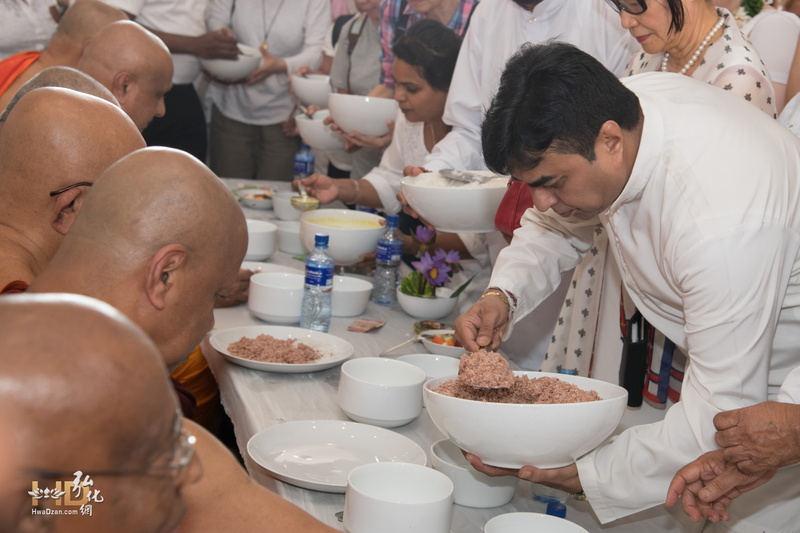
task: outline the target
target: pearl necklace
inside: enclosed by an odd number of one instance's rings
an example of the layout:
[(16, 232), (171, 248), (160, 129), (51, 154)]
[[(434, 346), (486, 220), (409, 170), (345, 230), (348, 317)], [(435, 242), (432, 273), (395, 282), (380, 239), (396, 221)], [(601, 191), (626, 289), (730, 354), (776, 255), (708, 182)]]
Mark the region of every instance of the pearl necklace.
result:
[[(688, 61), (679, 72), (682, 75), (686, 73), (694, 64), (702, 54), (704, 50), (708, 45), (712, 38), (722, 27), (725, 21), (723, 17), (719, 17), (718, 21), (706, 36)], [(668, 71), (668, 62), (670, 56), (668, 52), (665, 52), (661, 64), (660, 70), (664, 72)]]

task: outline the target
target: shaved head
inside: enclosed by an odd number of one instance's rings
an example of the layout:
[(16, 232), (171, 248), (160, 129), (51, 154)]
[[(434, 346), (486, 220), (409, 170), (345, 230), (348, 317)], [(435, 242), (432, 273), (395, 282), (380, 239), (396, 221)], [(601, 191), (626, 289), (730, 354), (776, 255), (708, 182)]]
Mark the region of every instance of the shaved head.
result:
[(77, 0), (68, 8), (59, 22), (55, 34), (61, 37), (82, 45), (97, 34), (101, 29), (113, 22), (128, 19), (125, 13), (99, 0)]
[(234, 283), (247, 246), (247, 232), (244, 217), (231, 192), (204, 164), (184, 152), (165, 148), (147, 148), (133, 153), (112, 166), (97, 180), (79, 215), (50, 264), (31, 286), (30, 290), (41, 291), (76, 292), (92, 296), (112, 304), (143, 328), (158, 345), (170, 368), (183, 361), (213, 325), (213, 303), (215, 296)]
[(32, 258), (25, 259), (34, 276), (52, 256), (71, 223), (87, 189), (81, 186), (53, 196), (48, 193), (81, 182), (93, 182), (99, 174), (123, 156), (145, 145), (134, 123), (117, 107), (96, 97), (62, 88), (39, 88), (22, 97), (0, 132), (0, 230), (0, 256), (11, 252), (3, 242), (5, 236)]
[(22, 97), (34, 89), (46, 87), (56, 87), (65, 88), (92, 95), (118, 106), (118, 101), (111, 92), (94, 78), (74, 68), (59, 66), (54, 66), (43, 70), (25, 83), (13, 97), (4, 111), (0, 115), (0, 126), (7, 120), (8, 115)]
[[(36, 522), (40, 517), (31, 516), (31, 499), (27, 494), (33, 480), (43, 487), (53, 483), (43, 472), (55, 472), (53, 479), (71, 479), (78, 469), (89, 475), (103, 471), (147, 468), (171, 450), (177, 402), (157, 349), (145, 334), (110, 306), (92, 299), (74, 295), (53, 294), (27, 295), (7, 295), (0, 300), (0, 322), (5, 326), (0, 344), (0, 413), (13, 423), (12, 447), (18, 452), (19, 462), (16, 467), (27, 482), (13, 502), (23, 520)], [(135, 476), (121, 477), (96, 477), (94, 488), (100, 489), (106, 501), (94, 506), (94, 515), (86, 520), (65, 521), (66, 531), (125, 529), (105, 528), (104, 524), (126, 524), (127, 507), (136, 507), (135, 484), (143, 482)], [(51, 502), (45, 499), (38, 504), (46, 506)]]
[(120, 21), (110, 24), (98, 32), (96, 36), (90, 40), (77, 64), (77, 68), (91, 76), (111, 91), (119, 101), (122, 108), (132, 119), (139, 129), (143, 130), (154, 116), (163, 116), (165, 111), (163, 97), (172, 85), (173, 63), (169, 50), (160, 38), (141, 26), (131, 21)]

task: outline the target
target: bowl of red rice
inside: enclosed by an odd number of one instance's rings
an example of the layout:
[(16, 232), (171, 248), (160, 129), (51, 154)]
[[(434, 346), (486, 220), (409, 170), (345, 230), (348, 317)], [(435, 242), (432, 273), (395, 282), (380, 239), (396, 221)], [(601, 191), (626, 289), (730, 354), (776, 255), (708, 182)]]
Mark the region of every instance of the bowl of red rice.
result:
[(613, 433), (622, 417), (627, 401), (626, 389), (610, 383), (585, 377), (551, 373), (516, 371), (514, 385), (509, 389), (473, 389), (457, 382), (455, 375), (431, 380), (424, 385), (423, 393), (428, 411), (437, 428), (460, 448), (477, 456), (486, 464), (500, 467), (515, 468), (531, 465), (541, 468), (554, 468), (568, 465), (603, 442)]

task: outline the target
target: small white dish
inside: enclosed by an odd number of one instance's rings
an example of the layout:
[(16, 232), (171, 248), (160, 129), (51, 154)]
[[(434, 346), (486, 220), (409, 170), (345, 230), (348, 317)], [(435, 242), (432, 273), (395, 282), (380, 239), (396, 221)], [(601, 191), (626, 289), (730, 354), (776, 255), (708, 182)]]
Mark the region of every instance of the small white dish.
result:
[(408, 354), (397, 358), (397, 360), (409, 363), (420, 368), (425, 372), (427, 380), (450, 376), (458, 374), (460, 360), (452, 357), (433, 354)]
[[(273, 193), (267, 189), (265, 189), (254, 187), (244, 187), (233, 191), (241, 204), (246, 207), (265, 210), (272, 209), (273, 204), (272, 199)], [(264, 198), (258, 196), (268, 196)]]
[(248, 235), (248, 245), (245, 257), (244, 259), (248, 261), (262, 261), (268, 259), (276, 249), (277, 235), (277, 226), (273, 223), (261, 220), (248, 219), (246, 220)]
[(535, 532), (558, 533), (589, 533), (586, 529), (565, 519), (538, 513), (522, 512), (508, 513), (496, 516), (487, 522), (484, 529), (484, 533), (528, 533)]
[(270, 263), (254, 261), (243, 261), (241, 268), (252, 271), (254, 274), (259, 273), (276, 272), (300, 274), (304, 274), (303, 270), (296, 269), (291, 267)]
[[(462, 347), (449, 346), (436, 343), (423, 337), (421, 339), (423, 344), (428, 351), (433, 354), (437, 354), (459, 359), (467, 351)], [(423, 334), (436, 335), (452, 335), (456, 331), (452, 329), (442, 329), (440, 330), (434, 330), (424, 331)]]
[[(209, 340), (211, 346), (230, 362), (251, 369), (281, 373), (303, 373), (320, 371), (340, 365), (353, 355), (354, 349), (350, 343), (336, 336), (301, 328), (282, 326), (268, 326), (246, 326), (221, 330), (213, 333)], [(302, 364), (274, 363), (255, 361), (233, 355), (228, 352), (228, 346), (244, 337), (254, 338), (261, 334), (270, 335), (278, 339), (297, 339), (315, 349), (329, 354), (311, 363)]]
[(427, 458), (423, 449), (411, 439), (389, 430), (369, 425), (346, 421), (323, 420), (319, 421), (299, 421), (287, 422), (262, 430), (252, 437), (247, 445), (248, 453), (254, 461), (281, 480), (306, 489), (343, 494), (346, 488), (348, 474), (355, 468), (364, 464), (379, 462), (401, 462), (426, 466)]

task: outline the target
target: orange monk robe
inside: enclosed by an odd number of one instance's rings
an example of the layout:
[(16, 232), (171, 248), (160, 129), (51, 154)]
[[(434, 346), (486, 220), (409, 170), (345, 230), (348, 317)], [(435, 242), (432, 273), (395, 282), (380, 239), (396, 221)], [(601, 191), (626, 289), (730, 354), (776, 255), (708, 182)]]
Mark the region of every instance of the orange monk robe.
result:
[(22, 73), (26, 70), (41, 56), (42, 52), (36, 51), (26, 51), (11, 56), (0, 62), (0, 96), (6, 92), (6, 91)]

